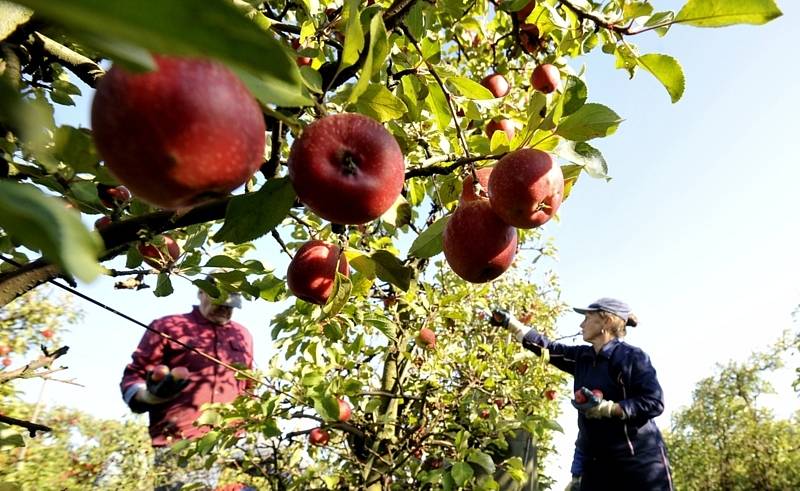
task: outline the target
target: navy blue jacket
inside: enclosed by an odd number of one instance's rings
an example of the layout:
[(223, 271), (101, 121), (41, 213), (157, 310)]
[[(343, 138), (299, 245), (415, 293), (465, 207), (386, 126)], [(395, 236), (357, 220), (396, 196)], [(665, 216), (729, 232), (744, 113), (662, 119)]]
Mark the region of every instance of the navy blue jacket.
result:
[(577, 445), (586, 457), (610, 457), (626, 455), (635, 455), (643, 451), (654, 450), (663, 445), (661, 434), (653, 420), (664, 411), (663, 393), (649, 358), (642, 350), (616, 339), (609, 342), (597, 354), (590, 345), (567, 345), (554, 342), (532, 329), (524, 337), (523, 346), (539, 355), (547, 348), (550, 364), (574, 376), (574, 390), (584, 387), (602, 390), (605, 399), (619, 403), (625, 415), (624, 419), (614, 418), (588, 419), (580, 412), (578, 416), (579, 434)]

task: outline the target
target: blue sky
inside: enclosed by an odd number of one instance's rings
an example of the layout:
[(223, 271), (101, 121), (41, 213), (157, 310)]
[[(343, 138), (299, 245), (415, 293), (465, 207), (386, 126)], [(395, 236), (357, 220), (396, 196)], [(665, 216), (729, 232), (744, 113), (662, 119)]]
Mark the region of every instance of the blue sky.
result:
[[(800, 10), (797, 2), (782, 1), (783, 17), (762, 27), (743, 26), (721, 29), (674, 28), (665, 39), (649, 34), (632, 38), (642, 53), (657, 52), (673, 55), (682, 63), (688, 84), (683, 99), (674, 106), (659, 83), (647, 73), (639, 72), (634, 80), (613, 67), (613, 57), (593, 55), (587, 73), (590, 101), (608, 105), (626, 120), (613, 137), (593, 142), (605, 155), (613, 179), (609, 182), (582, 177), (574, 193), (560, 210), (560, 221), (546, 224), (546, 232), (555, 236), (559, 260), (547, 265), (559, 274), (565, 302), (584, 305), (601, 296), (616, 296), (630, 303), (642, 323), (630, 332), (627, 341), (649, 352), (666, 393), (666, 414), (656, 421), (662, 428), (669, 425), (669, 414), (689, 402), (695, 382), (712, 373), (715, 364), (745, 357), (752, 351), (766, 347), (786, 329), (798, 328), (790, 316), (800, 301), (800, 235), (798, 229), (800, 166), (794, 148), (800, 127), (796, 120), (800, 107), (796, 86), (799, 74), (790, 27)], [(72, 350), (64, 361), (84, 388), (48, 382), (44, 395), (46, 402), (70, 405), (101, 416), (115, 418), (128, 414), (117, 389), (121, 372), (142, 333), (142, 329), (80, 300), (76, 303), (86, 311), (85, 321), (63, 337)], [(112, 281), (102, 279), (81, 290), (145, 322), (162, 315), (186, 311), (195, 300), (195, 289), (176, 278), (176, 294), (164, 300), (151, 295), (111, 289)], [(234, 317), (248, 326), (255, 336), (256, 360), (264, 367), (271, 356), (268, 323), (276, 308), (269, 303), (249, 303)], [(566, 479), (575, 429), (573, 409), (566, 405), (560, 422), (567, 432), (556, 440), (565, 457), (553, 462), (554, 477)], [(787, 371), (774, 380), (780, 395), (768, 401), (783, 417), (799, 407), (797, 398), (790, 390)], [(88, 105), (59, 112), (62, 120), (87, 125)], [(577, 332), (580, 316), (567, 313), (558, 325), (562, 334)], [(40, 381), (20, 382), (32, 401), (39, 393)], [(659, 2), (660, 9), (679, 9), (680, 2)], [(286, 268), (284, 263), (275, 266), (281, 276)]]

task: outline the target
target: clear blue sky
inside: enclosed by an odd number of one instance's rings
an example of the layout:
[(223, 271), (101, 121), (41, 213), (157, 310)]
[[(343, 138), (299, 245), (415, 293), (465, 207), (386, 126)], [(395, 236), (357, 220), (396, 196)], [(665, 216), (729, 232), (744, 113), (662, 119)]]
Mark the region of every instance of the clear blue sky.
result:
[[(797, 54), (791, 28), (800, 10), (797, 2), (780, 1), (785, 16), (765, 26), (701, 29), (678, 26), (664, 39), (648, 34), (631, 39), (642, 51), (674, 55), (683, 65), (688, 84), (683, 99), (673, 106), (663, 88), (648, 74), (640, 71), (631, 82), (624, 71), (614, 70), (611, 56), (593, 56), (587, 75), (590, 101), (607, 104), (626, 120), (613, 137), (592, 142), (605, 154), (613, 180), (608, 182), (582, 177), (574, 193), (561, 209), (559, 222), (546, 225), (546, 232), (555, 236), (560, 260), (546, 265), (559, 274), (565, 302), (584, 305), (601, 296), (617, 296), (629, 302), (640, 317), (640, 326), (630, 332), (627, 341), (649, 352), (667, 396), (666, 414), (656, 421), (662, 427), (669, 426), (669, 414), (689, 402), (695, 382), (711, 373), (716, 363), (745, 358), (751, 351), (765, 347), (793, 325), (791, 314), (800, 301), (800, 235), (798, 229), (800, 167), (793, 141), (800, 133)], [(129, 413), (117, 393), (121, 371), (143, 331), (138, 327), (78, 300), (87, 317), (64, 336), (71, 350), (64, 363), (85, 388), (49, 383), (44, 396), (48, 402), (65, 404), (113, 419)], [(157, 299), (150, 294), (112, 290), (111, 281), (101, 280), (81, 290), (144, 321), (188, 309), (195, 299), (195, 289), (176, 278), (176, 293), (167, 299)], [(257, 362), (264, 367), (271, 356), (268, 325), (275, 306), (257, 301), (234, 315), (254, 332)], [(557, 442), (564, 456), (553, 464), (554, 477), (565, 479), (575, 434), (574, 411), (565, 405), (561, 423), (567, 431)], [(799, 405), (786, 376), (775, 379), (780, 395), (768, 401), (784, 416)], [(88, 107), (84, 105), (60, 112), (61, 120), (86, 126)], [(569, 313), (558, 324), (562, 335), (577, 331), (580, 317)], [(19, 384), (35, 399), (41, 382), (32, 381)], [(660, 8), (679, 9), (680, 2), (656, 2)], [(285, 261), (275, 266), (281, 276), (285, 270)]]

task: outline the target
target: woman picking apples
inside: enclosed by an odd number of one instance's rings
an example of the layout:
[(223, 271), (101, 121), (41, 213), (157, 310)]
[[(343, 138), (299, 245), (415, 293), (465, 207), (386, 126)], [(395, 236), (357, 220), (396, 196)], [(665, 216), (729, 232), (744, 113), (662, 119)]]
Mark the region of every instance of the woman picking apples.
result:
[(554, 342), (514, 318), (508, 311), (494, 310), (490, 321), (492, 325), (506, 327), (523, 346), (539, 355), (546, 349), (549, 353), (549, 362), (561, 370), (573, 375), (576, 398), (572, 403), (579, 411), (578, 420), (579, 432), (576, 455), (582, 455), (582, 466), (580, 484), (579, 490), (639, 489), (644, 490), (673, 490), (665, 445), (660, 432), (653, 420), (664, 411), (663, 393), (648, 355), (638, 348), (623, 342), (627, 326), (636, 326), (638, 322), (626, 303), (612, 298), (602, 298), (584, 308), (573, 308), (577, 312), (585, 316), (581, 325), (583, 340), (592, 345), (568, 345)]

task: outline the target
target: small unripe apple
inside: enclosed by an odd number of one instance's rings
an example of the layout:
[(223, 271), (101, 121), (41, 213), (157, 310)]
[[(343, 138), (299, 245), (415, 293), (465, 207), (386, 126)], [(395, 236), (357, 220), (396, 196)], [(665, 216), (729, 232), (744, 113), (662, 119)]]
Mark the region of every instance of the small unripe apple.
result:
[(555, 400), (557, 396), (557, 392), (556, 391), (552, 389), (547, 389), (544, 394), (547, 399), (553, 401), (551, 400)]
[(351, 416), (352, 412), (351, 408), (348, 402), (342, 399), (338, 399), (339, 414), (338, 419), (341, 422), (345, 422), (349, 420)]
[(505, 119), (498, 119), (500, 120), (492, 119), (486, 126), (486, 132), (489, 139), (491, 140), (492, 136), (495, 131), (503, 131), (506, 133), (509, 142), (512, 141), (515, 135), (515, 129), (513, 124), (511, 120)]
[(473, 201), (479, 199), (488, 199), (488, 187), (489, 177), (492, 171), (492, 167), (484, 167), (475, 171), (481, 188), (480, 195), (476, 195), (474, 184), (473, 175), (471, 171), (463, 181), (462, 190), (459, 203)]
[(288, 160), (289, 175), (298, 197), (307, 207), (322, 218), (338, 224), (358, 225), (378, 218), (395, 203), (403, 188), (405, 167), (403, 154), (395, 138), (378, 122), (366, 116), (353, 113), (342, 113), (321, 118), (307, 127), (300, 136), (293, 142)]
[(519, 28), (518, 35), (520, 45), (525, 52), (529, 54), (534, 54), (539, 50), (540, 44), (540, 32), (538, 26), (534, 24), (521, 24)]
[(287, 270), (287, 282), (289, 290), (297, 297), (314, 304), (323, 305), (327, 302), (332, 292), (337, 271), (345, 276), (349, 276), (349, 267), (346, 257), (341, 252), (339, 246), (319, 240), (309, 240), (295, 254), (290, 263)]
[(495, 166), (489, 180), (489, 199), (492, 209), (505, 223), (518, 228), (529, 229), (543, 225), (557, 212), (563, 198), (564, 181), (561, 169), (548, 153), (535, 149), (523, 148), (506, 154)]
[(189, 378), (190, 372), (186, 367), (182, 366), (177, 366), (172, 368), (170, 372), (172, 376), (176, 381), (185, 380)]
[(12, 360), (8, 357), (4, 357), (2, 360), (2, 365), (5, 367), (7, 367), (11, 365), (12, 364)]
[(487, 88), (491, 92), (495, 98), (503, 97), (510, 92), (510, 86), (506, 78), (500, 74), (495, 73), (485, 77), (481, 80), (480, 84)]
[(329, 441), (330, 437), (329, 433), (325, 430), (321, 428), (315, 428), (310, 431), (309, 436), (309, 441), (312, 445), (323, 446), (327, 445)]
[(418, 345), (424, 348), (429, 349), (435, 349), (436, 345), (436, 335), (431, 329), (427, 328), (421, 328), (416, 337), (416, 341)]
[(476, 200), (460, 204), (446, 225), (443, 234), (443, 249), (446, 260), (454, 272), (464, 280), (474, 283), (485, 283), (498, 277), (510, 267), (516, 254), (517, 244), (517, 230), (504, 222), (495, 214), (488, 200)]
[(531, 83), (534, 89), (543, 93), (548, 94), (558, 89), (560, 85), (560, 73), (557, 67), (551, 64), (543, 64), (537, 66), (532, 73)]
[(169, 367), (165, 365), (156, 365), (151, 371), (150, 379), (155, 382), (158, 382), (164, 379), (170, 372)]
[(42, 331), (41, 334), (44, 338), (49, 339), (53, 337), (54, 333), (53, 331), (49, 329), (46, 329)]
[(163, 244), (159, 246), (148, 243), (140, 243), (138, 249), (143, 258), (144, 262), (155, 268), (162, 268), (173, 264), (179, 257), (181, 253), (181, 248), (170, 236), (163, 236)]
[(95, 144), (109, 171), (139, 198), (156, 206), (169, 209), (186, 207), (226, 195), (249, 179), (264, 161), (265, 127), (261, 107), (234, 73), (221, 63), (206, 59), (154, 55), (156, 70), (143, 73), (133, 73), (115, 64), (100, 81), (92, 105), (91, 117)]

